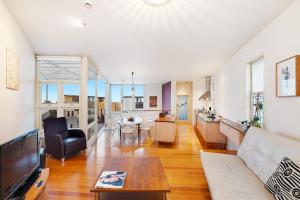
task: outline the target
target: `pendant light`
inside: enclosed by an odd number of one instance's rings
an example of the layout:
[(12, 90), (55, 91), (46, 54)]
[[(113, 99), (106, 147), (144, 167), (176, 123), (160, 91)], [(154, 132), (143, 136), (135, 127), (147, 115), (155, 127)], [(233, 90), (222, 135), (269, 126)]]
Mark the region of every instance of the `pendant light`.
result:
[(135, 93), (133, 81), (134, 72), (132, 72), (131, 76), (132, 74), (132, 83), (131, 94), (133, 98), (135, 95)]

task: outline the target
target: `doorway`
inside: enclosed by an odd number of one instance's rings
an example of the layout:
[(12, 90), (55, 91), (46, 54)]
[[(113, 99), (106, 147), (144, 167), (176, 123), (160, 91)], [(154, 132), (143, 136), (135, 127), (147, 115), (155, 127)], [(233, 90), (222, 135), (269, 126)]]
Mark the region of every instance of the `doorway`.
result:
[(188, 121), (188, 102), (189, 96), (187, 95), (178, 95), (177, 98), (177, 111), (178, 115), (177, 116), (177, 120), (182, 121)]

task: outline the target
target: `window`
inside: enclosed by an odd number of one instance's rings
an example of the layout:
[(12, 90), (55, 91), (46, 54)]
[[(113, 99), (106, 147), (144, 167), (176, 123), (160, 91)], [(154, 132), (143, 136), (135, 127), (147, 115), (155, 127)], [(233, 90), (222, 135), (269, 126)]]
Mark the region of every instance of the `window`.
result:
[(103, 80), (99, 80), (98, 83), (98, 97), (102, 97), (105, 98), (106, 96), (106, 82)]
[(134, 86), (135, 88), (135, 108), (138, 109), (143, 109), (144, 99), (144, 85), (136, 85)]
[(123, 85), (123, 110), (132, 110), (133, 108), (132, 93), (132, 85)]
[(131, 93), (132, 89), (132, 86), (130, 85), (123, 85), (123, 98), (126, 97), (130, 97), (131, 99), (132, 95), (132, 91)]
[(81, 61), (60, 60), (52, 60), (48, 59), (44, 60), (37, 60), (37, 79), (39, 83), (39, 91), (38, 95), (40, 100), (38, 108), (39, 120), (38, 119), (40, 129), (43, 129), (43, 120), (49, 118), (53, 118), (65, 116), (67, 120), (68, 128), (74, 128), (79, 127), (79, 116), (80, 108), (79, 99), (81, 90), (80, 86), (81, 74)]
[(64, 90), (64, 103), (71, 104), (79, 104), (80, 89), (80, 85), (78, 84), (64, 84), (63, 88)]
[(79, 109), (64, 109), (64, 116), (67, 120), (68, 129), (69, 128), (79, 128)]
[(121, 111), (121, 105), (123, 109), (123, 110), (142, 109), (143, 109), (144, 95), (144, 85), (134, 85), (135, 95), (134, 99), (132, 99), (132, 85), (111, 85), (111, 98), (112, 112), (116, 112)]
[(57, 84), (51, 83), (42, 83), (41, 86), (41, 103), (44, 104), (57, 104), (58, 102), (58, 88)]
[(251, 124), (258, 127), (262, 127), (264, 122), (264, 59), (262, 58), (250, 63), (249, 76), (250, 74), (249, 81), (250, 79), (249, 96), (249, 103), (250, 107), (249, 112), (249, 116)]
[(121, 85), (111, 85), (111, 111), (114, 112), (120, 112), (121, 110)]

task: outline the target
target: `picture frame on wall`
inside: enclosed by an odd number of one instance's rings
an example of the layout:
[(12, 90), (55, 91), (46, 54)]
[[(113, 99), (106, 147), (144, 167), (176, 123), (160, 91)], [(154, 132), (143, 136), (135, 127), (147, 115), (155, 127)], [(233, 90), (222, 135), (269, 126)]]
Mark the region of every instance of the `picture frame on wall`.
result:
[(297, 55), (290, 58), (284, 60), (276, 64), (276, 96), (279, 97), (293, 97), (300, 96), (300, 55)]
[(150, 96), (149, 99), (149, 107), (152, 108), (157, 108), (157, 96)]
[(12, 49), (8, 48), (6, 50), (6, 88), (9, 89), (15, 90), (19, 90), (19, 58), (18, 56)]

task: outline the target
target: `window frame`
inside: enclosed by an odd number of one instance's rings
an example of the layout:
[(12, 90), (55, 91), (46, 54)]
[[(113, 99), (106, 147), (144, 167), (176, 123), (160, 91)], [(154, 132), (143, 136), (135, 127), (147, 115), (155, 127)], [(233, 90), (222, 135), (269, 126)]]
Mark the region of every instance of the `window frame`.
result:
[[(251, 121), (255, 115), (254, 114), (255, 107), (254, 106), (254, 101), (257, 95), (258, 95), (263, 98), (262, 99), (263, 105), (265, 105), (264, 92), (264, 84), (263, 85), (263, 91), (257, 92), (253, 92), (253, 65), (259, 61), (262, 60), (263, 64), (263, 70), (265, 73), (265, 65), (264, 56), (262, 56), (257, 59), (256, 59), (249, 63), (249, 72), (248, 70), (249, 77), (247, 77), (247, 78), (249, 82), (249, 87), (247, 90), (248, 111), (248, 120)], [(265, 120), (264, 117), (265, 117), (264, 112), (264, 108), (261, 113), (260, 124), (262, 128), (264, 125)], [(263, 76), (263, 84), (264, 82), (265, 80), (265, 76)]]

